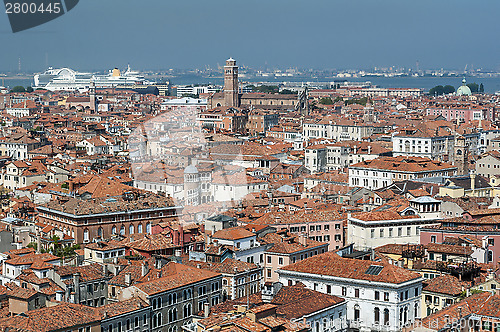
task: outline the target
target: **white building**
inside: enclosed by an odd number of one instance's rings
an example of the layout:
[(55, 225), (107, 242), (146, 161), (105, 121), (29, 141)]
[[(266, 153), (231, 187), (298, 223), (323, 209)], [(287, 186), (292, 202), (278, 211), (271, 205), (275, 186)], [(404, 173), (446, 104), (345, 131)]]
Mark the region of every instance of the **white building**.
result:
[(392, 211), (367, 212), (348, 217), (348, 222), (347, 231), (348, 237), (346, 243), (354, 243), (355, 247), (359, 249), (364, 250), (377, 247), (391, 243), (399, 244), (420, 243), (420, 228), (424, 226), (437, 224), (438, 217), (432, 219), (416, 217), (414, 208), (408, 208), (402, 215)]
[(263, 255), (266, 248), (257, 241), (257, 235), (254, 233), (242, 227), (232, 227), (234, 228), (223, 229), (214, 233), (212, 236), (212, 240), (218, 244), (232, 246), (234, 249), (234, 254), (233, 258), (237, 260), (252, 263), (259, 263), (263, 262)]
[(186, 95), (190, 95), (209, 94), (215, 93), (219, 90), (217, 87), (213, 86), (187, 86), (185, 85), (183, 86), (180, 85), (176, 87), (177, 91), (177, 97), (180, 98), (184, 97)]
[(385, 133), (385, 128), (381, 126), (368, 125), (363, 122), (358, 122), (350, 120), (335, 121), (329, 120), (320, 120), (319, 122), (309, 123), (303, 123), (303, 137), (305, 140), (325, 138), (326, 139), (332, 139), (336, 141), (361, 141), (363, 138), (372, 136), (375, 133)]
[(364, 331), (400, 331), (404, 325), (413, 322), (420, 317), (420, 299), (423, 278), (419, 274), (387, 263), (343, 258), (332, 252), (327, 252), (290, 265), (278, 270), (281, 283), (290, 285), (301, 282), (309, 288), (323, 293), (335, 295), (345, 298), (347, 302), (347, 320), (349, 328)]
[(445, 157), (452, 159), (454, 152), (454, 145), (455, 139), (454, 135), (436, 136), (417, 131), (416, 133), (410, 134), (401, 133), (392, 137), (393, 144), (393, 156), (413, 156), (441, 160)]
[(433, 177), (443, 177), (456, 175), (457, 167), (450, 164), (425, 158), (415, 157), (382, 157), (371, 160), (366, 160), (353, 165), (349, 166), (349, 186), (361, 186), (373, 190), (386, 187), (396, 181), (419, 179)]
[(161, 103), (160, 108), (161, 111), (173, 110), (178, 111), (184, 111), (205, 110), (207, 107), (207, 99), (200, 99), (188, 97), (182, 97), (184, 98), (173, 99), (167, 100)]

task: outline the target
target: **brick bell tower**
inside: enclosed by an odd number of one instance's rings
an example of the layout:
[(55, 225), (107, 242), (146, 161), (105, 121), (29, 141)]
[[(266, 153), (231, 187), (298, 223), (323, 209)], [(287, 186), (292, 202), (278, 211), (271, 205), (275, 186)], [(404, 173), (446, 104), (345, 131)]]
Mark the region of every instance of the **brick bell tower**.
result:
[(238, 75), (238, 68), (234, 59), (230, 58), (226, 60), (226, 64), (224, 67), (224, 102), (225, 106), (230, 107), (239, 107), (239, 98)]

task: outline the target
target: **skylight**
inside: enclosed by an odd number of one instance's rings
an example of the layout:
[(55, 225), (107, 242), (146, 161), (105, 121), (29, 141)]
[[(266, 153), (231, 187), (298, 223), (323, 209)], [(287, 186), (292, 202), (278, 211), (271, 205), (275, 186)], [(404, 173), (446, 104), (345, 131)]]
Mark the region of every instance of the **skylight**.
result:
[(365, 272), (365, 274), (374, 275), (379, 275), (383, 268), (383, 266), (381, 266), (371, 265)]

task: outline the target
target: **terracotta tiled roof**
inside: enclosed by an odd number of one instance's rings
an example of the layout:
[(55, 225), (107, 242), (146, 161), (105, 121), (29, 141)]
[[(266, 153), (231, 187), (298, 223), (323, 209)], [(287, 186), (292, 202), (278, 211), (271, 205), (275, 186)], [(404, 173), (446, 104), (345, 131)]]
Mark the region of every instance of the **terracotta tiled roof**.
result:
[(213, 263), (190, 261), (184, 263), (190, 266), (196, 266), (200, 265), (200, 268), (218, 273), (227, 274), (233, 275), (234, 274), (261, 268), (255, 264), (237, 260), (230, 258), (226, 258), (223, 262), (219, 263), (217, 262)]
[(496, 322), (500, 321), (500, 295), (494, 295), (489, 292), (482, 292), (484, 293), (475, 294), (467, 298), (433, 314), (426, 317), (422, 320), (422, 325), (435, 331), (441, 330), (443, 328), (450, 322), (456, 321), (460, 321), (460, 319), (466, 318), (473, 314), (489, 318)]
[(187, 285), (220, 276), (221, 274), (210, 271), (195, 268), (185, 265), (173, 262), (169, 262), (164, 268), (166, 276), (158, 279), (134, 285), (140, 290), (149, 295), (152, 295), (181, 287)]
[(28, 311), (22, 315), (14, 316), (2, 319), (0, 319), (0, 328), (9, 327), (11, 331), (45, 332), (63, 330), (73, 327), (77, 327), (99, 322), (102, 319), (98, 309), (78, 304), (62, 303), (58, 305), (35, 310)]
[(77, 273), (81, 274), (80, 275), (80, 280), (84, 282), (93, 281), (102, 279), (106, 277), (103, 272), (104, 272), (102, 266), (96, 262), (95, 264), (78, 266), (57, 266), (55, 272), (62, 277), (72, 276)]
[[(322, 254), (311, 257), (299, 262), (281, 268), (281, 270), (321, 275), (325, 275), (345, 278), (397, 284), (421, 278), (420, 274), (386, 263), (344, 258), (339, 256), (333, 252), (327, 252)], [(378, 266), (382, 267), (378, 275), (365, 273), (371, 266)]]
[(458, 296), (461, 292), (470, 287), (470, 283), (461, 281), (457, 278), (451, 275), (445, 274), (429, 280), (424, 283), (423, 291), (431, 292), (449, 295), (454, 296)]
[(262, 242), (267, 243), (270, 247), (265, 251), (268, 252), (278, 254), (293, 254), (293, 253), (308, 249), (319, 248), (327, 244), (305, 238), (305, 245), (300, 244), (299, 236), (287, 234), (269, 233), (263, 237), (258, 240)]
[(329, 307), (338, 305), (346, 300), (333, 295), (326, 294), (306, 288), (303, 284), (300, 283), (293, 286), (282, 287), (271, 301), (272, 304), (278, 305), (277, 312), (278, 314), (283, 315), (288, 319), (297, 319), (313, 313), (321, 311)]
[(457, 168), (450, 164), (421, 157), (407, 157), (401, 156), (399, 157), (381, 157), (371, 160), (367, 160), (350, 166), (350, 168), (361, 168), (372, 169), (387, 170), (412, 173), (417, 172), (426, 172), (447, 170)]
[(216, 232), (212, 235), (212, 238), (216, 239), (235, 240), (247, 238), (251, 237), (256, 236), (256, 234), (242, 227), (232, 227), (234, 228), (229, 228), (220, 230)]
[(473, 252), (471, 248), (467, 246), (455, 245), (443, 244), (433, 243), (429, 243), (425, 246), (428, 252), (432, 252), (450, 254), (455, 255), (468, 256), (472, 254)]
[(135, 297), (130, 299), (113, 303), (108, 304), (104, 306), (97, 308), (103, 318), (107, 319), (133, 312), (144, 308), (149, 306), (148, 304), (138, 297)]

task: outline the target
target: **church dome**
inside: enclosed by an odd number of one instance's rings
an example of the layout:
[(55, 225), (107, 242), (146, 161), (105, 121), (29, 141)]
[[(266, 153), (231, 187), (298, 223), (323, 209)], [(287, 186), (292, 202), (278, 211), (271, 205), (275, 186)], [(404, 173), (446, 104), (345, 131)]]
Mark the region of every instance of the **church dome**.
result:
[(185, 174), (197, 174), (198, 172), (197, 168), (193, 165), (190, 165), (186, 167), (184, 171)]
[(462, 86), (459, 87), (456, 92), (456, 95), (461, 96), (468, 96), (472, 95), (472, 93), (470, 89), (466, 84), (466, 80), (465, 77), (462, 81)]

